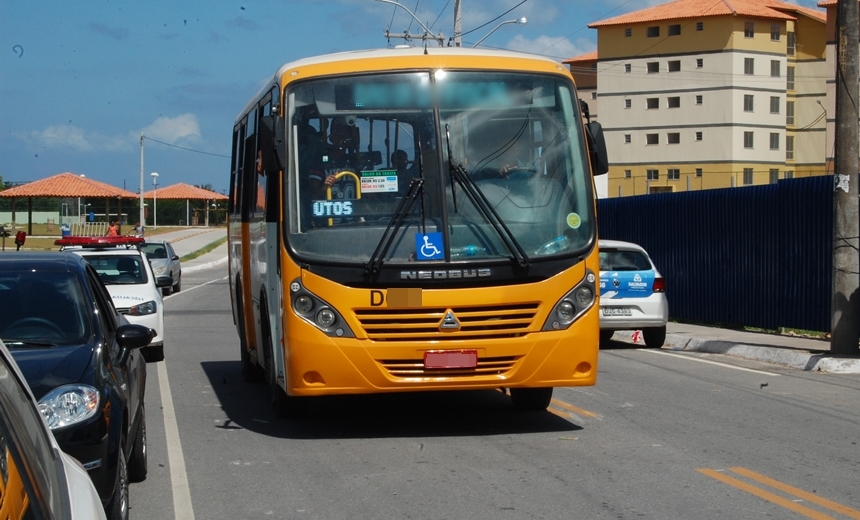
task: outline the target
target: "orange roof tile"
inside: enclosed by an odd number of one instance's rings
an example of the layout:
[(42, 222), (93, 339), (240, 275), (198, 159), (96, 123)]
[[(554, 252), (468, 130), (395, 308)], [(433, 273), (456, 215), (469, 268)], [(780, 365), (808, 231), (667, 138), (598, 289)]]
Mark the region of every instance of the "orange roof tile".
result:
[(590, 61), (594, 61), (598, 59), (598, 51), (595, 51), (588, 53), (565, 60), (561, 62), (565, 64), (569, 64)]
[(228, 196), (182, 183), (178, 183), (173, 185), (158, 189), (149, 191), (144, 193), (144, 198), (153, 198), (153, 193), (158, 199), (173, 200), (225, 200), (229, 198)]
[(0, 197), (10, 198), (21, 197), (105, 197), (137, 198), (138, 194), (69, 172), (65, 172), (57, 175), (11, 188), (0, 192)]
[(733, 15), (757, 17), (784, 20), (794, 20), (795, 17), (770, 7), (771, 4), (782, 4), (782, 2), (755, 0), (675, 0), (670, 2), (589, 24), (588, 27), (595, 28), (607, 26), (668, 20)]
[(773, 8), (805, 15), (809, 17), (820, 21), (826, 23), (827, 19), (826, 11), (822, 11), (801, 6), (789, 3), (777, 1), (771, 1), (768, 5)]

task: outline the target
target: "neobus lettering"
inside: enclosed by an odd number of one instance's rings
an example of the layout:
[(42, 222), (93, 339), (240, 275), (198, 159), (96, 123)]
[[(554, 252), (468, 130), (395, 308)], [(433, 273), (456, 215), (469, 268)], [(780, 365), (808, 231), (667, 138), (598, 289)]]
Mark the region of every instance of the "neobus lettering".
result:
[(314, 201), (313, 210), (314, 215), (318, 217), (329, 216), (346, 216), (352, 214), (352, 201)]
[(468, 278), (487, 277), (491, 276), (491, 270), (488, 268), (482, 268), (478, 269), (450, 270), (426, 271), (401, 271), (401, 280), (434, 280), (455, 279)]

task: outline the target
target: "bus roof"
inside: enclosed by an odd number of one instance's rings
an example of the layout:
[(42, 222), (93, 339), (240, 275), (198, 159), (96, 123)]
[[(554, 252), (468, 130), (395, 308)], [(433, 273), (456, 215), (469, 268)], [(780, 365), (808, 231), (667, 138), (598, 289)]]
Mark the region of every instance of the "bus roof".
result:
[(460, 47), (408, 47), (402, 46), (394, 48), (348, 51), (304, 58), (287, 63), (281, 66), (272, 77), (249, 101), (236, 118), (236, 124), (240, 121), (244, 114), (263, 96), (271, 89), (274, 83), (279, 83), (280, 78), (288, 71), (303, 67), (346, 61), (411, 57), (415, 59), (410, 68), (427, 68), (433, 65), (420, 63), (438, 58), (457, 57), (510, 58), (531, 61), (555, 68), (565, 72), (569, 70), (558, 61), (543, 56), (514, 51), (466, 48)]

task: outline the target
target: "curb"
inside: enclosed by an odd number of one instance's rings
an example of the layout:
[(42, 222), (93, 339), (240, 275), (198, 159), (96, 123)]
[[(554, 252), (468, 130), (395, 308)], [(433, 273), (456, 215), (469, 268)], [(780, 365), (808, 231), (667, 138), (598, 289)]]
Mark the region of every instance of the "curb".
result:
[[(813, 371), (838, 374), (860, 374), (860, 359), (836, 357), (825, 353), (748, 344), (728, 341), (696, 338), (675, 334), (667, 334), (663, 349), (675, 351), (690, 351), (726, 355), (751, 360), (786, 366), (806, 371)], [(633, 344), (633, 331), (616, 331), (614, 339)]]
[(209, 262), (203, 264), (195, 265), (187, 267), (183, 267), (183, 272), (192, 272), (200, 270), (206, 269), (220, 265), (226, 263), (228, 259), (226, 256), (217, 260)]

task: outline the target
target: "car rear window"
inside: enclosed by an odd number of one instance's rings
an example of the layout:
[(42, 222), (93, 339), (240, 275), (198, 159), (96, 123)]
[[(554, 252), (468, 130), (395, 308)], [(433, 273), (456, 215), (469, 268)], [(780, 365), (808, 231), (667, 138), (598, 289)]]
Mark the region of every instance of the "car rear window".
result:
[(601, 250), (599, 253), (600, 271), (639, 271), (652, 269), (651, 263), (646, 255), (638, 251), (627, 251), (615, 250), (607, 251)]

